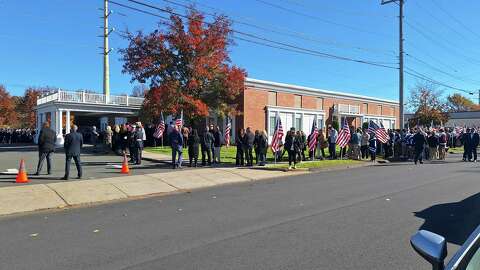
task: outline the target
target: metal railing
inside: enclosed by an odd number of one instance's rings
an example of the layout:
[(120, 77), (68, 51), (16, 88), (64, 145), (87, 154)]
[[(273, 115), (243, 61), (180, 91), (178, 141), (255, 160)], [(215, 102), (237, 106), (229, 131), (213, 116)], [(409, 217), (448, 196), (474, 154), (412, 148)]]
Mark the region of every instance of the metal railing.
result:
[(37, 99), (37, 105), (45, 104), (46, 103), (55, 101), (56, 102), (76, 103), (95, 104), (99, 104), (114, 105), (125, 106), (138, 107), (143, 104), (144, 98), (136, 97), (130, 97), (126, 95), (121, 96), (115, 95), (111, 95), (107, 97), (106, 95), (94, 93), (80, 92), (63, 91), (59, 90), (59, 91), (44, 96)]
[(334, 107), (336, 108), (336, 112), (342, 114), (360, 114), (360, 106), (356, 105), (342, 104), (338, 104)]

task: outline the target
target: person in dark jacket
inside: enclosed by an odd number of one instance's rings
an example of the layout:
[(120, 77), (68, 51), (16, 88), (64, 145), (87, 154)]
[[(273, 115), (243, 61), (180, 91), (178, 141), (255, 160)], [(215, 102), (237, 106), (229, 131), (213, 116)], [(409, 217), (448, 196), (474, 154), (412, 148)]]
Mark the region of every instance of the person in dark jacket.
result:
[(245, 140), (245, 148), (246, 156), (247, 166), (253, 166), (253, 149), (254, 145), (255, 137), (254, 133), (251, 131), (250, 127), (247, 127), (246, 131)]
[(213, 163), (221, 164), (221, 147), (223, 143), (223, 136), (221, 131), (220, 130), (219, 126), (215, 126), (214, 130), (213, 131), (213, 135), (214, 139), (213, 144), (213, 149), (214, 153), (213, 158)]
[(288, 170), (292, 169), (292, 161), (293, 163), (293, 169), (296, 169), (297, 157), (298, 153), (299, 153), (301, 148), (300, 141), (296, 134), (295, 130), (296, 129), (292, 127), (287, 133), (286, 137), (285, 138), (284, 149), (287, 151), (288, 155), (289, 165)]
[(35, 175), (39, 175), (42, 169), (45, 158), (47, 162), (47, 172), (50, 176), (51, 172), (51, 156), (55, 149), (56, 134), (50, 127), (49, 122), (45, 122), (41, 131), (40, 132), (38, 140), (39, 159)]
[(255, 160), (255, 164), (258, 165), (259, 163), (259, 156), (260, 154), (258, 144), (259, 144), (259, 140), (260, 132), (259, 130), (255, 130), (254, 135), (254, 144)]
[(471, 161), (471, 144), (472, 138), (471, 129), (469, 128), (467, 128), (465, 133), (461, 136), (461, 142), (463, 143), (464, 149), (463, 157), (463, 161)]
[(245, 158), (244, 160), (245, 155), (245, 151), (246, 141), (245, 131), (243, 128), (239, 129), (239, 130), (235, 139), (236, 149), (236, 166), (244, 166), (245, 164)]
[(370, 153), (371, 160), (374, 164), (376, 161), (377, 143), (377, 140), (375, 135), (376, 134), (372, 132), (369, 136), (368, 143), (368, 150)]
[(214, 137), (213, 139), (213, 134), (209, 131), (208, 126), (203, 133), (201, 137), (201, 141), (202, 161), (202, 166), (206, 166), (208, 161), (208, 166), (211, 166), (212, 160), (212, 151), (211, 153)]
[(268, 140), (267, 135), (265, 130), (259, 132), (259, 135), (257, 140), (257, 144), (259, 156), (259, 164), (260, 166), (264, 166), (266, 162), (266, 157), (268, 146)]
[[(177, 127), (176, 125), (173, 130), (170, 132), (169, 137), (171, 145), (172, 151), (172, 165), (173, 169), (180, 168), (182, 168), (183, 154), (183, 143), (184, 145), (182, 133), (181, 135), (178, 125)], [(176, 159), (178, 153), (178, 162)]]
[(140, 165), (141, 163), (142, 157), (142, 153), (144, 146), (144, 140), (143, 142), (144, 133), (143, 128), (136, 128), (133, 134), (134, 146), (133, 151), (134, 149), (135, 155), (134, 153), (135, 159), (135, 164)]
[(66, 180), (70, 179), (69, 178), (71, 161), (72, 157), (76, 165), (77, 173), (77, 179), (82, 179), (82, 169), (80, 157), (81, 151), (83, 144), (83, 137), (81, 133), (77, 132), (78, 128), (76, 125), (73, 125), (72, 132), (66, 135), (65, 138), (64, 146), (66, 158), (65, 169), (65, 176), (61, 179)]
[(196, 129), (192, 129), (192, 130), (188, 137), (188, 146), (189, 162), (189, 166), (192, 167), (197, 167), (197, 166), (199, 151), (200, 137), (198, 136), (198, 132)]
[(418, 129), (416, 133), (413, 137), (414, 143), (415, 152), (414, 163), (417, 164), (417, 162), (420, 162), (420, 164), (423, 164), (423, 153), (425, 149), (425, 145), (427, 142), (425, 136), (422, 131), (421, 129)]
[(427, 141), (429, 149), (428, 154), (429, 152), (428, 159), (429, 160), (433, 160), (438, 159), (438, 151), (439, 139), (435, 132), (429, 132), (428, 135)]
[(480, 137), (477, 130), (474, 129), (472, 133), (471, 146), (471, 152), (473, 155), (473, 162), (477, 162), (477, 148), (479, 144), (480, 140)]

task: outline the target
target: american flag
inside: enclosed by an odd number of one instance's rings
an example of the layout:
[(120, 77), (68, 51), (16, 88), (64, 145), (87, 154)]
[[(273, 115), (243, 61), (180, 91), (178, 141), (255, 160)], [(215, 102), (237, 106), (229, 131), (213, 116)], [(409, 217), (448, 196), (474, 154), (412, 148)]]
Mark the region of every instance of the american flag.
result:
[(156, 128), (155, 133), (154, 132), (153, 136), (158, 139), (162, 137), (165, 130), (165, 124), (163, 114), (163, 112), (162, 111), (160, 121)]
[(225, 128), (225, 133), (224, 137), (225, 141), (225, 145), (228, 147), (230, 145), (230, 141), (231, 125), (231, 121), (227, 116), (227, 124)]
[(311, 135), (310, 133), (309, 147), (310, 151), (313, 151), (316, 147), (317, 142), (318, 134), (317, 122), (315, 118), (312, 125)]
[(373, 132), (376, 136), (379, 141), (383, 143), (385, 143), (390, 139), (388, 134), (385, 129), (382, 123), (379, 124), (382, 126), (378, 126), (374, 121), (370, 120), (368, 130), (369, 132)]
[(350, 139), (351, 136), (350, 131), (347, 120), (347, 118), (344, 118), (344, 122), (341, 130), (338, 135), (336, 142), (337, 145), (341, 148), (345, 147), (348, 143)]
[(282, 140), (284, 133), (280, 117), (277, 114), (276, 118), (275, 131), (272, 139), (271, 148), (274, 153), (276, 153), (279, 149), (280, 143)]
[(181, 115), (179, 119), (178, 117), (175, 121), (175, 125), (179, 127), (182, 127), (183, 125), (183, 109), (181, 112)]

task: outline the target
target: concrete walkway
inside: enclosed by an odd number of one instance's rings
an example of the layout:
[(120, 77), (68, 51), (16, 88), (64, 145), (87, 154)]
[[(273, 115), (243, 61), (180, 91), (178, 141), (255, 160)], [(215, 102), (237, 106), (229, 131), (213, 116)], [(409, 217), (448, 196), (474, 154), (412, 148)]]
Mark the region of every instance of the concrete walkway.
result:
[[(179, 170), (168, 172), (90, 180), (72, 181), (55, 183), (28, 185), (0, 188), (0, 215), (5, 215), (45, 209), (61, 208), (71, 206), (90, 204), (157, 194), (168, 194), (178, 192), (187, 192), (192, 190), (220, 185), (252, 181), (270, 178), (286, 177), (291, 175), (309, 173), (305, 171), (288, 172), (250, 168), (229, 168), (200, 168), (193, 170)], [(168, 158), (163, 155), (145, 153), (145, 157), (159, 161)]]

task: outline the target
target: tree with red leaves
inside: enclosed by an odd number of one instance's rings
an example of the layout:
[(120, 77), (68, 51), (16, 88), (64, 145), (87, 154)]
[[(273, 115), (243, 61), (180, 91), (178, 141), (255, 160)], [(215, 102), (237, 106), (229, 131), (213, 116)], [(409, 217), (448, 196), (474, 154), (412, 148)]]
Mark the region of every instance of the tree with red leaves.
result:
[(6, 126), (13, 127), (17, 125), (17, 113), (15, 109), (15, 102), (12, 96), (11, 96), (3, 85), (0, 85), (0, 126)]
[(142, 114), (147, 116), (151, 119), (158, 119), (161, 111), (168, 113), (177, 114), (182, 110), (192, 118), (205, 117), (211, 112), (221, 115), (233, 114), (237, 112), (243, 91), (246, 74), (245, 70), (231, 64), (227, 48), (234, 43), (230, 37), (232, 33), (230, 20), (224, 16), (217, 16), (212, 23), (206, 23), (204, 15), (192, 7), (184, 20), (179, 15), (171, 15), (169, 23), (159, 23), (159, 28), (149, 34), (138, 33), (134, 34), (128, 33), (126, 37), (130, 42), (127, 48), (121, 50), (123, 62), (123, 72), (132, 75), (132, 81), (143, 83), (149, 82), (150, 88), (145, 97)]

